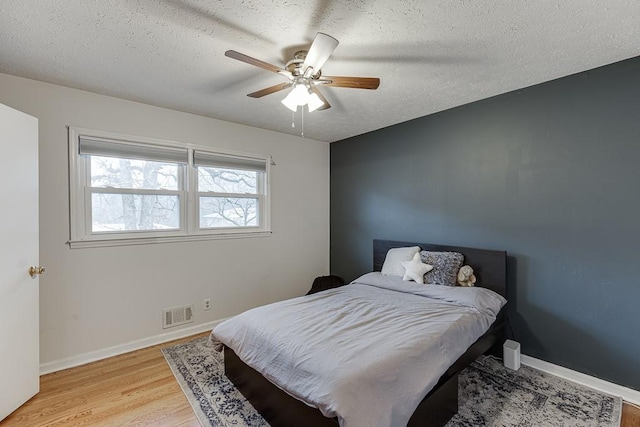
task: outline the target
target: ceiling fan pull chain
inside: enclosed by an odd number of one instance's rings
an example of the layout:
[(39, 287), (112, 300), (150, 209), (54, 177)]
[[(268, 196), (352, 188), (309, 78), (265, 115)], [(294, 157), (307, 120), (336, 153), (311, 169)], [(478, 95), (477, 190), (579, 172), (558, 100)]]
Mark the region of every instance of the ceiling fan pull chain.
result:
[(295, 128), (295, 111), (292, 111), (292, 119), (291, 128)]
[(301, 137), (304, 138), (304, 106), (302, 106), (301, 109)]

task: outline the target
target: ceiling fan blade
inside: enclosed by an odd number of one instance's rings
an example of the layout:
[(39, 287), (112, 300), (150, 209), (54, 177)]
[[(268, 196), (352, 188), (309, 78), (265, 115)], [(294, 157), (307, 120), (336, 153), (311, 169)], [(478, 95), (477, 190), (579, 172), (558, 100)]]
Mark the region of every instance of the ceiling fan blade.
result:
[(316, 81), (326, 86), (335, 87), (366, 89), (374, 90), (378, 88), (380, 83), (380, 78), (364, 77), (355, 77), (333, 76), (323, 76)]
[(325, 109), (331, 108), (331, 106), (327, 100), (315, 85), (311, 85), (311, 89), (320, 99), (324, 103), (323, 106), (319, 107), (316, 111), (327, 110)]
[(339, 43), (335, 38), (323, 33), (317, 33), (304, 61), (302, 69), (306, 72), (309, 66), (312, 70), (311, 74), (316, 74), (331, 55)]
[(247, 95), (249, 97), (255, 98), (259, 98), (279, 91), (286, 89), (292, 86), (292, 83), (283, 83), (276, 85), (254, 92)]
[(279, 73), (289, 73), (285, 70), (281, 68), (276, 66), (254, 58), (238, 52), (233, 50), (229, 50), (225, 52), (225, 56), (244, 62), (248, 64), (256, 66), (272, 72)]

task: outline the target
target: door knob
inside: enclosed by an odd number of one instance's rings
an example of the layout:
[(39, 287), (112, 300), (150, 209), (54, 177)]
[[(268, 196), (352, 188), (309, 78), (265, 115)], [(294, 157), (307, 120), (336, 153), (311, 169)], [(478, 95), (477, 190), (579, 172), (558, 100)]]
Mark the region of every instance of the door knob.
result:
[(30, 276), (33, 278), (37, 275), (45, 274), (44, 273), (46, 268), (42, 267), (31, 266), (28, 271)]

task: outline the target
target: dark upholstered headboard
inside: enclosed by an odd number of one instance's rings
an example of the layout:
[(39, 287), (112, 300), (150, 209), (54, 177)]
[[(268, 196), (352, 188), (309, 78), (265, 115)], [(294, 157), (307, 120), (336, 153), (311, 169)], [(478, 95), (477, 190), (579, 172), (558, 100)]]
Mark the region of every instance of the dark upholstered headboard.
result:
[(503, 296), (506, 297), (506, 265), (507, 259), (505, 251), (500, 251), (434, 244), (410, 242), (383, 240), (376, 240), (373, 241), (373, 271), (381, 271), (386, 255), (387, 251), (392, 248), (411, 246), (419, 246), (421, 250), (436, 251), (450, 251), (459, 252), (464, 255), (464, 264), (468, 264), (472, 267), (477, 278), (476, 286), (482, 287), (490, 289)]

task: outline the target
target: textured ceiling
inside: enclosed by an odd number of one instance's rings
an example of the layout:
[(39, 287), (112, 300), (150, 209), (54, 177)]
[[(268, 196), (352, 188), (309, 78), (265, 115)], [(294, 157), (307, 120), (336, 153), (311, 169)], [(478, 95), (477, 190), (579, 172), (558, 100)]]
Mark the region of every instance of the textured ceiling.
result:
[(245, 94), (285, 81), (282, 76), (224, 57), (224, 52), (230, 48), (281, 67), (299, 47), (307, 47), (318, 30), (331, 35), (341, 42), (322, 70), (325, 75), (370, 76), (382, 79), (378, 91), (337, 88), (321, 88), (333, 108), (304, 115), (305, 137), (323, 141), (336, 141), (466, 103), (640, 55), (640, 0), (568, 0), (546, 1), (522, 0), (398, 0), (358, 1), (246, 0), (242, 1), (188, 0), (1, 0), (0, 5), (0, 72), (30, 78), (285, 133), (299, 134), (300, 124), (291, 129), (292, 114), (280, 102), (286, 91), (254, 100)]

